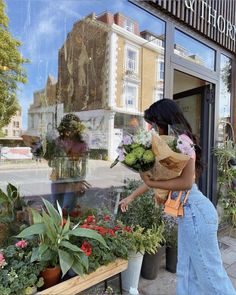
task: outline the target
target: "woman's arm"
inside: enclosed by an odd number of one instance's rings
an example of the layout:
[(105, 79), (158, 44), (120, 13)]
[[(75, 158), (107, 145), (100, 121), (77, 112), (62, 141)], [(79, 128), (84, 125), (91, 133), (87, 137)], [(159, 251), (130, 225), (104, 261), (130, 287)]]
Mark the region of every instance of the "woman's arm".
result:
[(156, 188), (168, 190), (178, 191), (183, 190), (190, 190), (194, 181), (195, 169), (195, 161), (194, 159), (190, 159), (185, 167), (182, 172), (181, 175), (175, 178), (167, 180), (152, 180), (148, 174), (149, 173), (140, 173), (140, 175), (143, 180), (148, 187), (152, 188)]
[(124, 212), (128, 210), (128, 204), (130, 203), (136, 198), (143, 194), (150, 189), (144, 182), (142, 185), (141, 185), (135, 190), (127, 197), (123, 199), (119, 202), (119, 204), (121, 207), (121, 211)]

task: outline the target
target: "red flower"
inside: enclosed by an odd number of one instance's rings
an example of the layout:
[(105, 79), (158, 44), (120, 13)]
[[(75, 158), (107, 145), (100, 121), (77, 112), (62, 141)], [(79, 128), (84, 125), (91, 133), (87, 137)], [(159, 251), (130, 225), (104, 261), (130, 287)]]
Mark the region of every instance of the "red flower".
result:
[(108, 215), (104, 215), (106, 216), (103, 216), (103, 220), (106, 221), (110, 221), (111, 219), (112, 218)]
[(116, 231), (120, 230), (120, 226), (116, 226), (112, 229), (115, 231)]
[(96, 226), (94, 229), (98, 231), (103, 237), (108, 231), (106, 228), (100, 226)]
[(110, 229), (107, 230), (108, 234), (110, 234), (111, 236), (115, 236), (115, 234), (114, 230)]
[(89, 243), (85, 241), (82, 245), (81, 248), (81, 249), (85, 254), (86, 256), (90, 256), (92, 252), (92, 248), (90, 244), (91, 243)]
[(78, 214), (76, 210), (72, 210), (69, 215), (70, 215), (70, 217), (74, 218), (78, 216)]
[(132, 228), (129, 226), (125, 226), (123, 229), (123, 231), (130, 232), (132, 232)]
[(95, 217), (93, 215), (89, 215), (89, 217), (88, 215), (84, 222), (88, 224), (94, 223), (95, 221)]

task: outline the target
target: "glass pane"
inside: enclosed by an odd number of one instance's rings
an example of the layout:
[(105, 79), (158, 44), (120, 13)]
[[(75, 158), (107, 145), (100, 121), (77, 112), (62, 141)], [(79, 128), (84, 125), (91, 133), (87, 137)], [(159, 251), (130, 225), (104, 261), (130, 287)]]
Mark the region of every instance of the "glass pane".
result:
[(220, 84), (220, 118), (224, 120), (230, 120), (231, 100), (231, 89), (232, 69), (232, 60), (224, 55), (221, 55), (221, 64), (220, 69), (221, 67)]
[[(31, 61), (24, 66), (28, 76), (28, 83), (20, 85), (20, 89), (17, 94), (22, 113), (12, 118), (14, 124), (2, 128), (1, 153), (0, 185), (5, 191), (8, 181), (20, 188), (21, 195), (33, 200), (40, 200), (39, 196), (45, 196), (54, 203), (57, 199), (63, 207), (73, 208), (78, 201), (80, 205), (98, 206), (105, 202), (114, 209), (116, 202), (116, 195), (111, 198), (109, 188), (123, 186), (126, 178), (139, 178), (138, 174), (119, 164), (111, 170), (110, 166), (117, 156), (116, 150), (124, 134), (135, 132), (143, 123), (143, 111), (156, 100), (163, 96), (165, 36), (165, 23), (157, 18), (125, 0), (48, 0), (26, 1), (6, 0), (7, 12), (9, 19), (10, 32), (22, 42), (20, 53)], [(84, 179), (92, 186), (84, 193), (81, 184)]]
[(174, 53), (192, 62), (203, 66), (208, 68), (212, 70), (215, 70), (215, 50), (214, 50), (200, 42), (176, 29), (175, 32), (175, 38), (174, 49)]
[[(232, 60), (224, 55), (222, 54), (221, 53), (221, 57), (220, 70), (221, 68), (220, 77), (220, 90), (219, 111), (219, 121), (230, 122), (231, 120), (231, 101), (232, 73)], [(219, 141), (225, 140), (228, 136), (232, 138), (231, 129), (228, 124), (220, 124), (219, 127), (219, 137), (220, 135)]]

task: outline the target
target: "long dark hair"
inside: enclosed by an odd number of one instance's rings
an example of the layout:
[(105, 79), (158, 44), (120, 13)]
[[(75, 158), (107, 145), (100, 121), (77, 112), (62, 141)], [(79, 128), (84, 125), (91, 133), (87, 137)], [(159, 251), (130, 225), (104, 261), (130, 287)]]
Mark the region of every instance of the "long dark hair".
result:
[(177, 104), (173, 100), (164, 98), (152, 104), (144, 113), (144, 118), (148, 123), (155, 124), (165, 131), (164, 132), (167, 136), (169, 128), (176, 134), (185, 134), (189, 136), (192, 140), (195, 146), (196, 156), (196, 161), (195, 165), (198, 176), (202, 172), (201, 152), (201, 148), (198, 144), (198, 141), (195, 135), (193, 134), (192, 129), (189, 123), (185, 118), (183, 113)]

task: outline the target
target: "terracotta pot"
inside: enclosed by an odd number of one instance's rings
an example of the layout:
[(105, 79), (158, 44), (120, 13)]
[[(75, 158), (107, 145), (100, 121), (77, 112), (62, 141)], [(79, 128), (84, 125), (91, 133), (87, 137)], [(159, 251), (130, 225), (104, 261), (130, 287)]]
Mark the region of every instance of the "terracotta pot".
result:
[(61, 268), (57, 266), (58, 267), (51, 268), (47, 268), (41, 272), (41, 276), (43, 277), (44, 281), (44, 283), (43, 288), (46, 289), (59, 283), (60, 279), (61, 272)]

